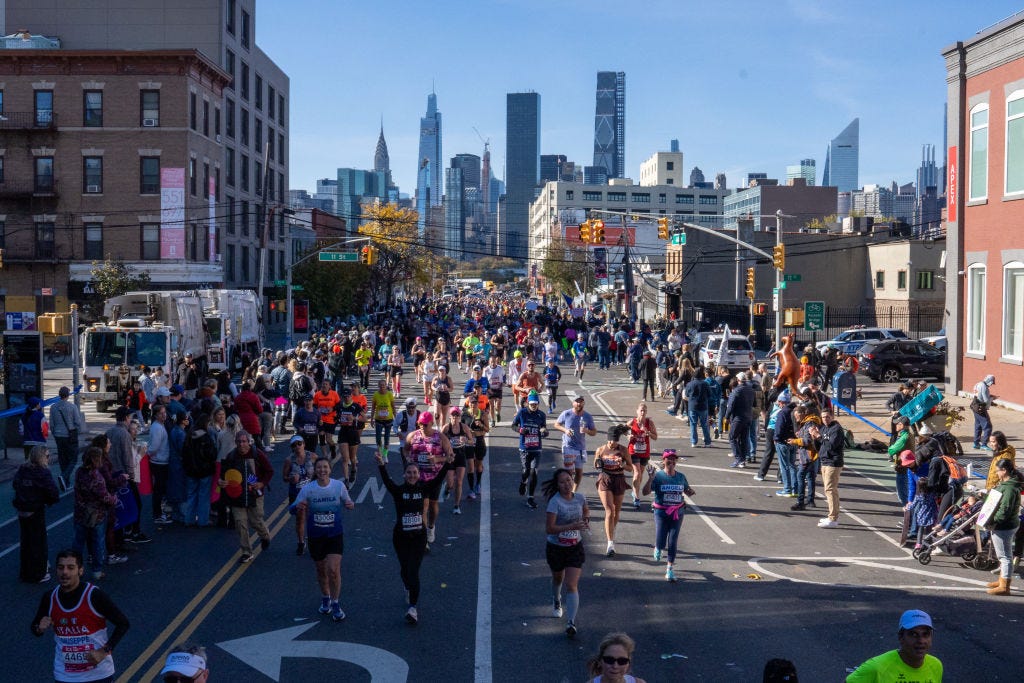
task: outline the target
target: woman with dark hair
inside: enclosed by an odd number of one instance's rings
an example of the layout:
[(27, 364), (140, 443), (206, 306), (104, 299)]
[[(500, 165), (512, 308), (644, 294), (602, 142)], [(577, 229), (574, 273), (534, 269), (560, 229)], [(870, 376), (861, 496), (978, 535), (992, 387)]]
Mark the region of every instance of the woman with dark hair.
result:
[(585, 683), (645, 683), (645, 681), (630, 674), (632, 659), (636, 648), (635, 641), (624, 633), (610, 633), (600, 643), (598, 653), (588, 661), (588, 672), (594, 677)]
[(611, 426), (608, 431), (606, 444), (598, 447), (595, 453), (594, 465), (600, 472), (597, 483), (598, 494), (605, 511), (604, 527), (607, 539), (606, 557), (615, 556), (614, 542), (615, 532), (619, 519), (624, 495), (629, 486), (625, 480), (625, 472), (632, 468), (632, 460), (628, 450), (619, 443), (619, 439), (631, 430), (626, 424)]
[(45, 508), (59, 501), (59, 493), (56, 482), (49, 469), (49, 452), (46, 446), (36, 446), (30, 449), (27, 461), (18, 468), (13, 481), (13, 487), (15, 495), (13, 503), (17, 511), (20, 531), (20, 580), (31, 583), (42, 583), (50, 580)]
[(558, 468), (551, 479), (542, 484), (542, 491), (548, 500), (546, 511), (546, 530), (547, 536), (546, 557), (552, 576), (553, 616), (557, 618), (563, 617), (562, 588), (564, 582), (566, 592), (564, 600), (567, 619), (566, 635), (573, 637), (577, 633), (576, 617), (579, 606), (578, 584), (585, 558), (582, 532), (589, 529), (589, 509), (585, 495), (574, 491), (575, 483), (573, 472), (564, 468)]
[(112, 510), (117, 501), (116, 496), (108, 490), (102, 471), (104, 455), (101, 449), (91, 445), (84, 453), (81, 466), (76, 473), (74, 488), (75, 499), (74, 508), (74, 538), (72, 548), (84, 554), (87, 548), (94, 580), (99, 580), (105, 577), (103, 566), (106, 560), (106, 530)]
[(210, 527), (211, 490), (212, 480), (218, 456), (218, 447), (216, 439), (209, 430), (209, 416), (201, 414), (197, 417), (194, 429), (187, 434), (182, 454), (186, 488), (185, 499), (182, 505), (182, 512), (186, 526)]
[(37, 397), (33, 396), (28, 399), (26, 407), (20, 421), (19, 429), (23, 438), (23, 446), (26, 463), (30, 458), (30, 454), (35, 446), (46, 446), (47, 430), (41, 400)]
[(1004, 459), (1009, 460), (1011, 464), (1015, 466), (1015, 448), (1008, 444), (1005, 434), (1001, 431), (993, 431), (988, 439), (987, 446), (994, 454), (991, 461), (986, 481), (986, 489), (992, 489), (998, 486), (1000, 482), (997, 468), (999, 461)]
[(997, 582), (989, 583), (987, 593), (993, 595), (1010, 595), (1012, 561), (1012, 553), (1014, 537), (1020, 524), (1021, 491), (1024, 486), (1024, 478), (1015, 468), (1013, 461), (1003, 457), (996, 465), (999, 482), (995, 489), (1001, 495), (996, 509), (989, 520), (993, 547), (999, 562), (1000, 573)]

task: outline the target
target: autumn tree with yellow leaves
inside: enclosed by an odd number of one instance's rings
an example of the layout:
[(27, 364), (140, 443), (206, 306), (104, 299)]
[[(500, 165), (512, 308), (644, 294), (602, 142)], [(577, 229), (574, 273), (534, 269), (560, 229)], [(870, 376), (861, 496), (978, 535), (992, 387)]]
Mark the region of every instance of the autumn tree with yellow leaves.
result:
[(407, 282), (411, 286), (429, 286), (432, 272), (439, 270), (440, 258), (430, 250), (420, 237), (418, 229), (418, 213), (411, 209), (401, 208), (394, 204), (379, 204), (364, 208), (363, 216), (365, 221), (359, 228), (359, 233), (371, 238), (370, 244), (377, 249), (378, 261), (372, 266), (373, 274), (370, 285), (375, 289), (378, 299), (388, 304), (392, 301), (395, 288), (400, 283)]

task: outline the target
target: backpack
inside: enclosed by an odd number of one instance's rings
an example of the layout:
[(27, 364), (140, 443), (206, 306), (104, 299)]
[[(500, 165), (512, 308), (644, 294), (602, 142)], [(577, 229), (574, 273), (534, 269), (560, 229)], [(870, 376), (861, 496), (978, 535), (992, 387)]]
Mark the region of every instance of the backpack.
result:
[(948, 455), (942, 455), (941, 458), (946, 464), (949, 470), (949, 478), (951, 482), (955, 482), (962, 485), (966, 483), (968, 479), (968, 474), (966, 468), (961, 465), (952, 457)]
[(299, 375), (291, 381), (289, 389), (289, 398), (292, 402), (299, 403), (303, 401), (306, 394), (312, 393), (313, 389), (311, 382), (307, 376), (303, 375)]
[(212, 475), (214, 471), (218, 453), (217, 445), (210, 433), (206, 432), (202, 436), (195, 438), (190, 434), (183, 449), (183, 459), (182, 463), (186, 476), (200, 478)]
[(944, 456), (951, 456), (954, 458), (963, 456), (963, 450), (960, 441), (948, 431), (943, 431), (932, 434), (932, 438), (938, 443)]

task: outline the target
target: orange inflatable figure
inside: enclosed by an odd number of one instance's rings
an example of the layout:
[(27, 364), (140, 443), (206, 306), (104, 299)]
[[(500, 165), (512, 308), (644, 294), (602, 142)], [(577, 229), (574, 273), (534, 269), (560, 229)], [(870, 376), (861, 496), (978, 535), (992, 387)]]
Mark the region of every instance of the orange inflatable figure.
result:
[(794, 397), (798, 395), (797, 381), (800, 371), (800, 364), (796, 356), (793, 346), (794, 335), (790, 334), (782, 337), (781, 347), (776, 352), (779, 369), (778, 375), (773, 383), (773, 388), (778, 389), (787, 383), (791, 393)]

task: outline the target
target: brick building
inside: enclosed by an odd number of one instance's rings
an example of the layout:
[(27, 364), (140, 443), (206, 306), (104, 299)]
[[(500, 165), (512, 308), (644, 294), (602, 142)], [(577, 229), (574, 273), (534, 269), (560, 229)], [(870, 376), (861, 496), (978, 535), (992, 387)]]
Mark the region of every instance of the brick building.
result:
[(986, 374), (996, 375), (999, 403), (1024, 411), (1024, 232), (1021, 228), (1024, 212), (1024, 16), (1017, 14), (965, 41), (947, 47), (942, 53), (946, 60), (948, 93), (947, 210), (946, 307), (949, 313), (947, 381), (954, 390), (968, 393)]
[(230, 76), (197, 50), (0, 50), (0, 244), (5, 251), (0, 301), (4, 313), (62, 311), (88, 293), (92, 262), (111, 257), (149, 273), (154, 285), (163, 288), (222, 286), (224, 279), (218, 224), (225, 217), (219, 201), (224, 150), (220, 138), (223, 121), (220, 103)]

